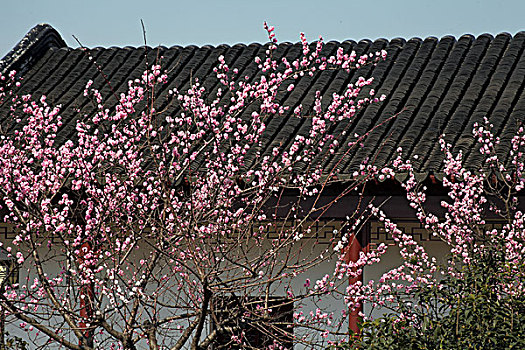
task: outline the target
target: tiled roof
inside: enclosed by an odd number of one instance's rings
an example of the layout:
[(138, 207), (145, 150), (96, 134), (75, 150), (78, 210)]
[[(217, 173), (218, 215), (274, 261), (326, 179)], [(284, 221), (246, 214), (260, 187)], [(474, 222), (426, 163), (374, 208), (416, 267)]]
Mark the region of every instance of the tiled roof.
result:
[(23, 71), (28, 69), (46, 53), (48, 49), (55, 48), (66, 47), (66, 44), (56, 30), (47, 24), (38, 24), (28, 32), (24, 38), (0, 61), (0, 73), (5, 73), (9, 70)]
[[(376, 126), (360, 147), (350, 151), (349, 156), (338, 165), (341, 177), (350, 176), (366, 158), (372, 160), (378, 165), (383, 165), (394, 156), (398, 147), (402, 147), (404, 155), (411, 159), (421, 180), (433, 173), (440, 178), (443, 155), (438, 143), (439, 136), (445, 133), (445, 139), (453, 145), (455, 151), (461, 150), (465, 155), (468, 168), (479, 169), (482, 158), (475, 148), (476, 143), (472, 135), (473, 124), (487, 117), (494, 126), (493, 130), (502, 140), (498, 151), (503, 157), (509, 153), (509, 141), (518, 126), (525, 118), (525, 31), (513, 36), (505, 33), (494, 36), (484, 34), (477, 37), (465, 35), (457, 39), (452, 36), (388, 40), (328, 42), (323, 49), (323, 55), (332, 55), (340, 45), (359, 54), (387, 49), (388, 58), (374, 67), (366, 66), (348, 76), (340, 72), (326, 71), (312, 77), (302, 77), (294, 91), (284, 96), (284, 104), (294, 106), (301, 103), (306, 108), (313, 104), (313, 95), (305, 92), (319, 90), (328, 100), (334, 91), (339, 91), (358, 76), (374, 77), (373, 89), (387, 97), (384, 102), (371, 105), (360, 112), (350, 126), (342, 123), (336, 128), (349, 128), (346, 135), (362, 134)], [(64, 126), (58, 133), (60, 139), (70, 138), (74, 130), (74, 119), (78, 108), (88, 111), (92, 107), (82, 95), (86, 82), (92, 78), (94, 87), (101, 90), (103, 96), (110, 96), (111, 92), (106, 80), (110, 81), (113, 89), (119, 91), (124, 89), (128, 80), (139, 76), (157, 57), (162, 56), (162, 66), (169, 71), (169, 82), (156, 92), (161, 96), (174, 86), (181, 90), (190, 85), (190, 79), (199, 78), (203, 86), (213, 91), (217, 86), (217, 80), (212, 72), (219, 55), (223, 55), (231, 68), (237, 67), (243, 76), (256, 74), (255, 56), (264, 56), (265, 46), (260, 44), (234, 45), (144, 48), (125, 47), (98, 48), (90, 49), (88, 54), (82, 50), (68, 48), (53, 28), (44, 25), (35, 27), (15, 50), (0, 62), (2, 70), (17, 68), (23, 73), (22, 93), (45, 94), (49, 102), (62, 105)], [(274, 118), (268, 122), (263, 151), (269, 151), (273, 145), (289, 143), (305, 126), (303, 120), (296, 118)], [(301, 44), (281, 43), (275, 55), (295, 59), (301, 52)], [(330, 157), (328, 153), (316, 160), (327, 166), (334, 166), (339, 158)], [(6, 108), (0, 108), (0, 118), (6, 118)], [(169, 107), (167, 113), (176, 113), (175, 107)], [(94, 60), (107, 78), (102, 76), (96, 67)], [(114, 104), (116, 99), (110, 98), (108, 104)]]

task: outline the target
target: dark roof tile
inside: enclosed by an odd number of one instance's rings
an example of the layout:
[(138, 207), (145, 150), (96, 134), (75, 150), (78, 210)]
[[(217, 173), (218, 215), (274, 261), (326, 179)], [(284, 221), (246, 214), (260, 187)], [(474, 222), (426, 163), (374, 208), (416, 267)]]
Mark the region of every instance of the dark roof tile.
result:
[[(330, 154), (327, 147), (312, 163), (297, 164), (299, 169), (318, 164), (328, 169), (337, 169), (341, 177), (350, 176), (365, 159), (381, 167), (396, 155), (400, 146), (404, 156), (412, 160), (419, 177), (425, 178), (431, 171), (440, 177), (443, 155), (438, 144), (439, 135), (445, 134), (445, 139), (465, 154), (467, 165), (475, 170), (481, 166), (482, 157), (477, 150), (472, 131), (473, 125), (487, 117), (494, 126), (494, 133), (503, 140), (498, 146), (498, 153), (507, 156), (512, 135), (525, 118), (525, 31), (513, 36), (505, 32), (496, 36), (485, 34), (476, 37), (465, 35), (456, 40), (453, 36), (408, 39), (402, 38), (336, 42), (332, 41), (325, 44), (322, 55), (333, 55), (340, 45), (348, 52), (355, 50), (358, 55), (386, 49), (388, 54), (387, 60), (375, 66), (366, 66), (348, 74), (338, 71), (328, 71), (299, 79), (293, 92), (287, 92), (283, 85), (279, 101), (292, 108), (301, 104), (306, 110), (314, 104), (313, 92), (321, 91), (324, 107), (329, 103), (334, 92), (341, 92), (345, 86), (360, 76), (375, 78), (371, 88), (388, 97), (383, 103), (370, 105), (360, 110), (354, 120), (339, 123), (330, 131), (339, 137), (342, 145), (340, 152), (348, 155), (344, 159)], [(268, 46), (259, 44), (245, 44), (210, 46), (139, 47), (80, 49), (67, 48), (56, 31), (45, 25), (34, 28), (15, 49), (0, 62), (0, 71), (20, 67), (24, 75), (19, 93), (46, 94), (50, 103), (62, 105), (65, 124), (59, 132), (59, 139), (72, 138), (78, 110), (88, 114), (93, 113), (95, 107), (84, 99), (83, 93), (87, 80), (93, 80), (93, 87), (100, 90), (109, 109), (115, 106), (117, 94), (126, 90), (128, 80), (139, 78), (148, 65), (158, 62), (169, 72), (167, 84), (158, 87), (155, 108), (170, 114), (178, 114), (178, 107), (168, 104), (164, 97), (169, 89), (187, 90), (196, 80), (213, 95), (220, 86), (213, 71), (221, 54), (231, 68), (238, 68), (240, 77), (248, 76), (251, 83), (260, 78), (254, 58), (263, 57)], [(305, 135), (311, 120), (284, 116), (272, 116), (267, 122), (266, 134), (261, 149), (250, 149), (245, 166), (252, 166), (257, 153), (268, 154), (274, 146), (291, 144), (296, 135)], [(298, 43), (282, 43), (274, 53), (274, 58), (286, 57), (290, 61), (302, 55), (302, 46)], [(367, 134), (360, 147), (349, 148), (348, 143), (356, 140), (355, 133), (359, 135)], [(5, 105), (0, 107), (0, 120), (4, 125), (10, 113)], [(230, 97), (227, 92), (223, 97), (224, 102)]]

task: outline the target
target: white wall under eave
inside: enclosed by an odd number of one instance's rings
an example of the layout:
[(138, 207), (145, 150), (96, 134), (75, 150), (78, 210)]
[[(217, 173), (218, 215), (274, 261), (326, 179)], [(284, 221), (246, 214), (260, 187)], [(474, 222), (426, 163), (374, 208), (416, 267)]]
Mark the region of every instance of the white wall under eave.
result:
[[(400, 265), (402, 261), (398, 246), (389, 246), (387, 252), (383, 255), (379, 264), (375, 264), (365, 267), (364, 271), (363, 282), (367, 283), (371, 281), (378, 281), (384, 273)], [(438, 263), (445, 263), (447, 257), (450, 252), (450, 247), (442, 241), (425, 241), (420, 243), (425, 249), (430, 256), (435, 257)], [(364, 312), (367, 317), (376, 318), (390, 312), (387, 308), (377, 308), (373, 309), (369, 302), (364, 304)]]
[[(285, 283), (275, 283), (273, 293), (278, 296), (286, 296), (287, 289), (291, 289), (296, 294), (305, 292), (304, 282), (308, 278), (313, 286), (317, 280), (321, 279), (327, 274), (332, 275), (336, 264), (338, 255), (333, 252), (332, 245), (328, 240), (318, 240), (310, 238), (305, 238), (298, 242), (297, 247), (302, 246), (301, 252), (305, 256), (314, 257), (324, 255), (326, 259), (304, 272), (299, 274)], [(341, 332), (346, 332), (348, 328), (348, 319), (342, 316), (342, 312), (347, 310), (344, 300), (342, 295), (325, 295), (313, 300), (309, 299), (295, 305), (295, 312), (302, 312), (307, 316), (311, 312), (315, 313), (317, 308), (334, 316), (333, 324), (339, 323)], [(399, 249), (395, 246), (390, 246), (380, 263), (366, 267), (364, 273), (364, 282), (366, 283), (371, 280), (378, 280), (383, 273), (394, 267), (399, 265), (400, 261)], [(426, 241), (421, 244), (426, 248), (428, 253), (443, 262), (450, 249), (443, 243), (438, 241)], [(53, 261), (53, 256), (61, 256), (52, 249), (41, 247), (41, 254), (49, 258), (50, 275), (56, 275), (59, 271), (59, 264)], [(8, 325), (9, 334), (28, 339), (28, 332), (18, 327), (20, 320)], [(31, 261), (27, 260), (20, 270), (20, 282), (24, 282), (32, 278), (26, 273)], [(376, 309), (372, 311), (370, 305), (365, 304), (364, 308), (365, 314), (374, 317), (380, 316), (385, 310)], [(339, 290), (343, 295), (349, 281), (345, 276), (340, 282)], [(304, 335), (309, 330), (296, 327), (293, 332), (297, 336)], [(137, 256), (147, 256), (146, 252), (136, 251)], [(295, 349), (309, 348), (302, 345), (296, 345)], [(315, 332), (315, 341), (319, 340), (319, 332)], [(145, 341), (141, 346), (146, 346)], [(206, 333), (210, 329), (209, 324)], [(259, 249), (268, 249), (262, 247)]]

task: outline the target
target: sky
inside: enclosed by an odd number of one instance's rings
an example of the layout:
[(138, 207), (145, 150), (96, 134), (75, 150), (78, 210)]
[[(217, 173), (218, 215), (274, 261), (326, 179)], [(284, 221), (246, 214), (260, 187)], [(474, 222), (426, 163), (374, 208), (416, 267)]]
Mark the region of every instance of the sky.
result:
[(33, 26), (39, 23), (49, 23), (58, 31), (69, 46), (78, 47), (73, 35), (86, 47), (107, 46), (139, 46), (145, 44), (140, 19), (145, 23), (147, 45), (154, 46), (224, 44), (266, 42), (266, 35), (261, 24), (266, 21), (275, 26), (279, 41), (298, 41), (300, 32), (304, 32), (309, 40), (314, 40), (321, 34), (325, 40), (367, 39), (403, 37), (418, 37), (471, 34), (508, 32), (512, 34), (525, 29), (525, 0), (360, 0), (318, 0), (314, 1), (286, 0), (161, 0), (126, 0), (2, 0), (2, 19), (0, 23), (0, 57), (4, 57)]

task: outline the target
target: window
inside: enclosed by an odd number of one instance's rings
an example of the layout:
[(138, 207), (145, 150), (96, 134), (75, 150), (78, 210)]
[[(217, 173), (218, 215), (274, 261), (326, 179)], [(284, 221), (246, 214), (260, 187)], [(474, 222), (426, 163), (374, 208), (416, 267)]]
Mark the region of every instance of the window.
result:
[[(3, 283), (4, 286), (11, 286), (15, 284), (18, 284), (19, 280), (19, 268), (15, 260), (4, 248), (0, 247), (0, 283)], [(7, 281), (4, 282), (5, 278)]]
[(245, 296), (241, 297), (233, 296), (218, 296), (213, 304), (211, 332), (218, 332), (214, 345), (214, 349), (266, 348), (275, 343), (289, 349), (293, 348), (293, 300), (282, 297), (270, 297), (266, 303), (262, 297)]

